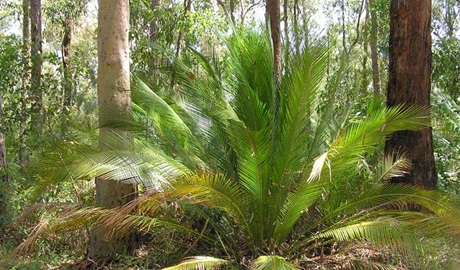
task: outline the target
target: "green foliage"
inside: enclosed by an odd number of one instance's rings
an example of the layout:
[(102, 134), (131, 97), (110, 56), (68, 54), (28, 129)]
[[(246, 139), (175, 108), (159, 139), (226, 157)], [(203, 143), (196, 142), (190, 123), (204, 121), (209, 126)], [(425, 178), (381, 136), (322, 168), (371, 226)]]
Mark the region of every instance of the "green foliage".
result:
[(437, 40), (434, 45), (435, 49), (433, 55), (433, 80), (438, 88), (443, 90), (443, 92), (448, 94), (453, 98), (451, 99), (457, 100), (460, 96), (458, 89), (459, 89), (460, 85), (460, 79), (458, 75), (460, 71), (460, 66), (457, 59), (460, 59), (460, 39), (453, 37), (451, 38), (446, 38)]
[[(151, 10), (149, 0), (131, 1), (130, 33), (133, 80), (133, 113), (136, 123), (116, 123), (137, 133), (134, 151), (99, 152), (97, 145), (96, 48), (95, 12), (82, 1), (61, 0), (44, 2), (44, 74), (42, 80), (47, 121), (41, 137), (27, 130), (27, 152), (31, 155), (32, 167), (25, 173), (17, 166), (19, 123), (24, 118), (29, 124), (30, 106), (21, 111), (22, 73), (28, 62), (21, 54), (22, 42), (19, 36), (7, 34), (19, 32), (20, 1), (5, 0), (0, 2), (0, 93), (4, 102), (3, 120), (0, 129), (6, 136), (9, 172), (12, 182), (0, 190), (8, 200), (9, 215), (1, 218), (7, 224), (30, 202), (75, 202), (81, 204), (64, 213), (61, 221), (52, 214), (31, 215), (37, 224), (41, 218), (50, 222), (48, 238), (38, 242), (42, 254), (61, 253), (63, 247), (52, 249), (47, 240), (60, 238), (53, 233), (63, 229), (81, 230), (81, 222), (113, 224), (114, 220), (125, 220), (121, 224), (147, 232), (159, 246), (153, 253), (162, 255), (148, 259), (158, 264), (140, 263), (134, 267), (156, 268), (179, 261), (179, 254), (216, 256), (250, 267), (252, 261), (288, 264), (295, 260), (301, 266), (319, 254), (334, 257), (335, 252), (353, 254), (354, 241), (371, 242), (375, 246), (393, 249), (392, 260), (402, 260), (405, 256), (400, 245), (431, 257), (429, 245), (451, 249), (451, 244), (425, 243), (426, 236), (439, 236), (432, 228), (446, 228), (438, 221), (455, 222), (431, 207), (420, 215), (409, 211), (407, 205), (413, 203), (425, 205), (417, 196), (448, 204), (438, 193), (427, 193), (399, 186), (382, 189), (389, 177), (407, 170), (410, 165), (401, 154), (396, 160), (380, 157), (385, 135), (397, 129), (427, 124), (424, 119), (409, 120), (418, 115), (426, 115), (424, 109), (384, 111), (382, 100), (372, 100), (369, 81), (368, 20), (365, 13), (358, 17), (362, 1), (295, 1), (298, 6), (288, 8), (289, 51), (282, 81), (273, 80), (269, 38), (252, 33), (246, 36), (239, 33), (222, 43), (217, 33), (230, 33), (220, 6), (218, 11), (213, 1), (192, 1), (192, 8), (186, 14), (183, 1), (162, 0), (157, 10)], [(456, 195), (460, 191), (458, 157), (459, 150), (458, 60), (458, 0), (433, 1), (433, 108), (433, 125), (439, 189)], [(126, 216), (108, 211), (92, 212), (93, 188), (90, 179), (101, 174), (123, 181), (134, 181), (142, 185), (144, 196), (120, 213), (126, 214), (137, 205), (142, 211)], [(65, 20), (70, 13), (75, 19), (70, 72), (75, 96), (70, 108), (63, 108), (63, 69), (60, 57)], [(385, 81), (388, 56), (389, 0), (372, 0), (378, 20), (378, 48), (383, 86)], [(237, 18), (246, 12), (245, 26), (256, 26), (251, 10), (258, 1), (231, 1)], [(23, 238), (32, 221), (6, 234), (4, 240), (14, 243)], [(337, 265), (371, 268), (372, 262), (354, 256)], [(328, 25), (321, 31), (315, 21), (317, 12), (327, 11)], [(384, 256), (383, 260), (375, 260), (375, 269), (384, 268), (391, 258)], [(44, 262), (32, 261), (22, 268), (45, 268)], [(156, 26), (156, 45), (150, 39), (151, 22)], [(49, 212), (60, 211), (61, 204), (48, 207)], [(343, 56), (342, 40), (349, 51), (347, 59)], [(89, 221), (85, 211), (101, 217)], [(59, 259), (49, 256), (50, 265), (58, 265)], [(414, 264), (413, 269), (421, 268), (427, 259)], [(345, 14), (345, 26), (341, 20), (342, 7)], [(121, 268), (133, 266), (128, 260)], [(318, 45), (318, 39), (329, 46)]]
[(434, 147), (438, 177), (438, 187), (442, 190), (452, 193), (458, 194), (460, 190), (460, 184), (459, 180), (460, 168), (457, 161), (458, 154), (460, 150), (460, 139), (459, 137), (460, 127), (459, 123), (460, 119), (458, 112), (460, 111), (460, 106), (457, 101), (447, 94), (437, 93), (432, 96), (435, 106), (433, 106), (433, 110), (437, 117), (434, 120)]
[(16, 109), (21, 107), (20, 103), (21, 91), (20, 84), (23, 64), (23, 60), (20, 53), (21, 43), (20, 39), (16, 35), (2, 36), (0, 35), (0, 94), (2, 95), (3, 105), (1, 132), (8, 135), (16, 128), (21, 115), (28, 112), (22, 112)]
[[(270, 40), (266, 34), (240, 31), (227, 40), (229, 53), (223, 70), (215, 59), (208, 61), (203, 55), (194, 51), (200, 70), (192, 70), (178, 61), (174, 64), (180, 91), (170, 99), (164, 99), (136, 78), (133, 89), (135, 123), (113, 121), (117, 127), (132, 129), (139, 135), (133, 150), (99, 152), (96, 147), (79, 143), (39, 161), (34, 168), (44, 177), (37, 191), (65, 179), (86, 179), (101, 175), (121, 181), (137, 181), (147, 190), (140, 198), (119, 209), (104, 209), (85, 206), (52, 204), (43, 206), (49, 212), (58, 212), (58, 218), (47, 221), (18, 250), (27, 250), (40, 234), (51, 234), (63, 230), (75, 230), (82, 226), (97, 225), (109, 228), (108, 236), (136, 230), (147, 232), (168, 229), (197, 237), (199, 246), (208, 247), (218, 256), (224, 256), (230, 262), (244, 264), (250, 257), (257, 269), (295, 268), (289, 261), (300, 258), (300, 254), (311, 256), (334, 243), (364, 242), (402, 252), (415, 261), (435, 252), (420, 241), (425, 237), (437, 239), (447, 236), (451, 230), (458, 231), (460, 216), (458, 203), (443, 194), (400, 185), (385, 185), (385, 180), (407, 169), (409, 165), (403, 158), (396, 160), (386, 159), (384, 164), (366, 175), (356, 171), (369, 149), (381, 145), (389, 134), (399, 130), (424, 128), (430, 124), (427, 108), (407, 108), (402, 106), (389, 109), (373, 107), (364, 117), (345, 122), (336, 130), (332, 103), (320, 104), (328, 50), (322, 44), (306, 48), (302, 55), (291, 63), (278, 83), (274, 80)], [(195, 257), (176, 266), (216, 264), (224, 261), (208, 257)], [(177, 216), (175, 208), (180, 207), (185, 215), (197, 215), (196, 221), (205, 220), (204, 226), (194, 226)], [(413, 204), (425, 208), (421, 213), (413, 211)], [(111, 143), (118, 143), (120, 138), (113, 136)], [(364, 181), (354, 181), (354, 177), (362, 177)]]
[(10, 30), (11, 25), (15, 24), (14, 23), (15, 17), (17, 17), (20, 12), (20, 5), (17, 1), (13, 0), (5, 0), (0, 3), (0, 33), (1, 31), (0, 37), (6, 31)]
[(257, 270), (261, 270), (265, 269), (272, 270), (278, 269), (283, 270), (293, 270), (300, 269), (294, 265), (294, 264), (287, 261), (283, 258), (278, 256), (259, 256), (254, 262), (254, 264), (253, 269)]

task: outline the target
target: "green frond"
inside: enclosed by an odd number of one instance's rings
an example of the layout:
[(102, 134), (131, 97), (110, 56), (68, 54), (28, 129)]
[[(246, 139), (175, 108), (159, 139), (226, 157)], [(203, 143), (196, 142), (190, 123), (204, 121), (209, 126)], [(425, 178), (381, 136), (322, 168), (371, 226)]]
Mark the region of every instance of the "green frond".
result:
[(272, 255), (270, 256), (260, 256), (256, 259), (253, 262), (251, 269), (256, 270), (296, 270), (301, 269), (294, 265), (293, 263), (289, 262), (284, 258), (279, 256)]
[(279, 214), (278, 215), (275, 230), (273, 236), (278, 243), (282, 243), (285, 239), (288, 234), (292, 231), (294, 226), (302, 214), (314, 203), (318, 200), (323, 190), (321, 185), (313, 184), (303, 184), (289, 194)]
[(411, 231), (405, 230), (404, 225), (399, 221), (391, 217), (381, 217), (381, 218), (373, 220), (364, 221), (357, 223), (346, 225), (342, 225), (332, 229), (327, 230), (314, 236), (312, 240), (324, 238), (333, 238), (340, 242), (366, 241), (378, 246), (390, 246), (396, 249), (403, 247), (407, 247), (407, 250), (416, 250), (421, 248), (421, 236), (415, 234)]
[(317, 158), (312, 173), (309, 178), (310, 180), (320, 175), (319, 169), (326, 169), (323, 165), (327, 160), (330, 163), (327, 169), (337, 171), (349, 168), (349, 166), (355, 166), (357, 161), (361, 160), (361, 155), (366, 151), (384, 142), (387, 136), (393, 132), (404, 130), (416, 130), (431, 126), (430, 125), (429, 111), (425, 108), (397, 106), (389, 109), (374, 110), (371, 114), (358, 123), (351, 124), (342, 131), (338, 135), (330, 145), (329, 149)]
[[(153, 91), (142, 81), (138, 78), (136, 76), (133, 80), (132, 90), (131, 88), (133, 102), (139, 106), (145, 107), (149, 109), (149, 111), (145, 111), (146, 114), (150, 116), (161, 115), (161, 118), (156, 118), (156, 120), (159, 120), (161, 124), (168, 125), (168, 129), (173, 129), (183, 136), (188, 136), (192, 134), (189, 128), (183, 121), (181, 117), (173, 110), (171, 106), (167, 103)], [(153, 123), (156, 124), (157, 122)]]
[(453, 197), (438, 191), (429, 191), (409, 185), (393, 184), (389, 184), (369, 190), (364, 194), (350, 200), (344, 205), (336, 210), (342, 211), (348, 209), (347, 211), (356, 211), (356, 209), (372, 209), (376, 207), (396, 207), (406, 209), (408, 205), (418, 205), (427, 209), (440, 218), (444, 220), (450, 225), (458, 231), (460, 219), (460, 201)]
[(223, 175), (216, 173), (204, 172), (204, 173), (185, 176), (172, 183), (171, 196), (190, 203), (201, 204), (221, 210), (229, 214), (242, 229), (247, 231), (249, 227), (246, 213), (248, 206), (248, 200), (244, 193), (237, 184)]
[(37, 194), (52, 185), (62, 181), (82, 179), (87, 180), (95, 178), (96, 176), (108, 178), (121, 181), (138, 183), (146, 187), (159, 187), (189, 172), (189, 169), (176, 160), (164, 154), (161, 150), (138, 144), (135, 151), (129, 150), (99, 150), (98, 147), (94, 147), (78, 144), (74, 144), (71, 150), (67, 149), (62, 151), (57, 147), (54, 152), (47, 153), (46, 159), (40, 159), (33, 162), (30, 168), (31, 172), (35, 173), (41, 176), (41, 180), (35, 187)]
[(228, 61), (228, 71), (230, 75), (229, 86), (226, 90), (232, 96), (231, 103), (238, 116), (245, 124), (248, 129), (252, 131), (258, 131), (266, 127), (268, 122), (272, 120), (275, 106), (275, 94), (276, 88), (273, 70), (273, 62), (268, 35), (262, 35), (243, 31), (235, 33), (229, 41), (229, 47), (230, 61)]
[[(407, 233), (419, 235), (419, 238), (425, 237), (437, 239), (460, 233), (460, 205), (458, 199), (446, 195), (437, 191), (431, 191), (423, 190), (413, 186), (401, 185), (392, 185), (394, 184), (373, 188), (368, 190), (363, 194), (344, 203), (339, 207), (331, 212), (324, 220), (329, 220), (329, 217), (336, 217), (331, 219), (329, 224), (334, 223), (341, 224), (348, 222), (359, 222), (359, 224), (365, 224), (370, 220), (374, 225), (376, 221), (386, 220), (390, 220), (402, 230)], [(425, 209), (419, 213), (413, 209)]]
[(277, 150), (275, 154), (280, 157), (278, 159), (284, 162), (280, 174), (281, 176), (287, 169), (301, 167), (302, 159), (306, 154), (306, 149), (311, 142), (310, 139), (313, 132), (311, 122), (313, 119), (312, 115), (319, 104), (318, 100), (322, 85), (326, 72), (326, 58), (328, 51), (325, 46), (318, 46), (306, 49), (298, 60), (293, 62), (290, 72), (284, 76), (280, 89), (280, 108), (277, 132), (275, 136), (277, 137)]
[(398, 131), (405, 130), (419, 130), (431, 126), (430, 108), (425, 106), (412, 106), (408, 107), (407, 105), (401, 104), (396, 106), (386, 109), (385, 125), (382, 127), (382, 131), (388, 134)]
[(215, 269), (222, 265), (228, 264), (229, 262), (225, 260), (206, 256), (193, 256), (195, 257), (190, 257), (185, 259), (177, 265), (165, 268), (162, 269), (165, 270), (189, 270), (193, 269), (200, 270), (208, 270)]

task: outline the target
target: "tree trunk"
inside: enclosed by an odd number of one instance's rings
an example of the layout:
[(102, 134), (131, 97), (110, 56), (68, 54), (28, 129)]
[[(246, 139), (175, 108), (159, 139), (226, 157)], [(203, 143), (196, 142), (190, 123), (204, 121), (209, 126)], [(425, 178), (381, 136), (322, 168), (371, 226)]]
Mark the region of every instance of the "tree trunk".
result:
[[(131, 133), (107, 126), (113, 120), (126, 118), (131, 108), (128, 40), (129, 22), (129, 0), (99, 0), (98, 47), (98, 77), (97, 81), (100, 131), (99, 137), (101, 149), (132, 149), (133, 138)], [(105, 178), (101, 176), (96, 178), (96, 202), (97, 206), (110, 208), (124, 205), (134, 198), (137, 193), (136, 185)], [(115, 235), (109, 239), (103, 229), (93, 230), (91, 232), (91, 240), (88, 253), (91, 258), (111, 257), (131, 250), (134, 244), (133, 236), (121, 236)], [(123, 138), (123, 142), (115, 146), (109, 143), (110, 139), (115, 133)]]
[(235, 0), (230, 0), (230, 4), (229, 11), (231, 20), (234, 25), (236, 25), (235, 14), (234, 16), (236, 5)]
[(0, 190), (3, 192), (0, 192), (0, 217), (5, 217), (0, 220), (0, 233), (3, 234), (7, 224), (7, 217), (9, 216), (8, 209), (8, 196), (6, 195), (8, 188), (8, 181), (7, 162), (6, 155), (5, 138), (1, 128), (4, 126), (2, 122), (3, 102), (0, 94)]
[(283, 7), (283, 19), (284, 23), (285, 43), (285, 47), (284, 62), (286, 66), (289, 61), (290, 47), (289, 31), (288, 22), (288, 0), (284, 0)]
[(373, 1), (375, 0), (368, 0), (368, 4), (367, 7), (370, 14), (371, 21), (370, 38), (371, 59), (372, 65), (372, 75), (374, 94), (378, 96), (381, 92), (380, 81), (380, 72), (378, 52), (377, 44), (378, 28), (378, 23), (376, 11), (375, 12)]
[(157, 10), (159, 6), (160, 2), (160, 0), (152, 0), (150, 6), (150, 8), (154, 14), (154, 16), (150, 23), (149, 29), (150, 33), (149, 38), (151, 42), (156, 43), (157, 41), (157, 33), (158, 29), (157, 28), (158, 12)]
[[(7, 165), (6, 154), (5, 139), (2, 130), (0, 130), (0, 181), (4, 182), (8, 182)], [(0, 97), (0, 127), (2, 127), (3, 126), (2, 121), (3, 105), (3, 101), (1, 95)], [(3, 197), (1, 193), (0, 196), (0, 204), (3, 204)], [(4, 210), (4, 205), (0, 205), (0, 210)]]
[[(389, 77), (387, 93), (387, 106), (391, 107), (400, 104), (404, 104), (408, 106), (430, 106), (431, 45), (431, 35), (430, 31), (431, 19), (431, 1), (423, 0), (392, 0), (390, 8), (389, 69)], [(420, 131), (406, 131), (394, 133), (385, 144), (385, 154), (391, 154), (395, 151), (404, 152), (413, 164), (409, 174), (393, 179), (392, 182), (410, 183), (428, 189), (436, 189), (436, 171), (433, 153), (432, 132), (431, 127)]]
[(25, 167), (27, 158), (26, 149), (26, 136), (27, 122), (29, 115), (27, 112), (28, 94), (28, 87), (30, 76), (29, 62), (30, 54), (30, 35), (31, 31), (30, 26), (30, 0), (23, 0), (22, 4), (23, 14), (23, 27), (22, 25), (23, 43), (22, 55), (23, 59), (23, 69), (21, 89), (21, 116), (19, 130), (19, 164), (22, 169)]
[[(157, 23), (159, 19), (159, 15), (158, 10), (157, 10), (160, 4), (160, 0), (152, 0), (151, 3), (150, 8), (152, 11), (154, 15), (149, 25), (149, 38), (150, 42), (155, 43), (157, 43), (157, 37), (158, 27)], [(152, 59), (150, 59), (150, 64), (151, 62), (150, 69), (150, 75), (153, 81), (157, 76), (157, 62), (154, 56), (155, 55), (152, 55)]]
[(31, 33), (31, 58), (32, 62), (31, 79), (31, 87), (32, 105), (31, 109), (32, 117), (32, 124), (35, 133), (40, 134), (43, 126), (43, 97), (41, 89), (42, 63), (42, 17), (41, 0), (30, 0)]
[(364, 34), (362, 36), (364, 53), (362, 61), (361, 82), (360, 92), (367, 92), (368, 87), (369, 83), (369, 71), (367, 65), (368, 65), (369, 45), (369, 34), (368, 36), (369, 28), (369, 19), (370, 13), (369, 15), (368, 9), (366, 9), (365, 22), (363, 25), (363, 30), (362, 30)]
[(282, 60), (281, 47), (280, 24), (280, 0), (267, 0), (266, 5), (266, 15), (268, 18), (270, 25), (270, 31), (273, 45), (274, 63), (274, 70), (276, 78), (280, 78), (281, 74), (281, 66)]
[[(176, 46), (175, 57), (178, 58), (181, 51), (181, 45), (183, 33), (183, 31), (187, 31), (186, 27), (185, 25), (181, 25), (180, 27), (179, 25), (179, 31), (176, 43)], [(182, 21), (186, 21), (187, 19), (188, 14), (191, 10), (192, 0), (184, 0), (183, 4), (184, 10)], [(174, 86), (176, 77), (175, 70), (173, 69), (171, 77), (171, 81), (170, 86), (172, 87)]]
[(71, 62), (71, 49), (72, 35), (73, 19), (70, 11), (66, 16), (64, 27), (64, 34), (62, 42), (62, 58), (63, 68), (64, 82), (63, 86), (64, 90), (64, 97), (63, 101), (64, 111), (68, 112), (70, 108), (73, 104), (73, 87), (72, 83)]
[(447, 35), (450, 39), (451, 38), (454, 36), (455, 30), (455, 22), (457, 18), (456, 19), (457, 16), (455, 7), (455, 3), (454, 3), (450, 0), (446, 0), (445, 17), (445, 22), (447, 30)]

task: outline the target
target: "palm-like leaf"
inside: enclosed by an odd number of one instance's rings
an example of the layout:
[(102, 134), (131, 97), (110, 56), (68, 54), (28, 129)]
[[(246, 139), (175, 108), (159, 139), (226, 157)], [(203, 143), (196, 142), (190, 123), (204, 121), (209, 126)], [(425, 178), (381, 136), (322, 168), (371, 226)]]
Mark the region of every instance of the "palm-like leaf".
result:
[(163, 270), (181, 270), (198, 269), (196, 270), (203, 269), (213, 269), (217, 268), (217, 267), (228, 263), (228, 261), (216, 258), (203, 256), (195, 256), (197, 257), (192, 257), (184, 259), (183, 261), (176, 265), (171, 267), (163, 268)]
[[(199, 205), (218, 210), (242, 238), (248, 255), (256, 257), (261, 253), (270, 254), (282, 250), (287, 240), (291, 245), (289, 252), (290, 256), (309, 246), (327, 245), (330, 241), (367, 241), (377, 245), (403, 246), (407, 250), (418, 250), (421, 236), (442, 236), (448, 228), (458, 231), (460, 215), (455, 205), (440, 193), (424, 191), (413, 187), (396, 185), (382, 186), (380, 181), (405, 169), (409, 166), (402, 158), (395, 162), (388, 161), (379, 169), (373, 186), (363, 194), (355, 194), (345, 190), (346, 172), (358, 164), (366, 151), (381, 144), (389, 133), (410, 128), (419, 129), (429, 126), (429, 109), (399, 107), (372, 110), (362, 121), (348, 125), (342, 124), (342, 130), (331, 132), (333, 109), (331, 101), (319, 109), (328, 49), (321, 45), (306, 49), (302, 56), (288, 66), (279, 82), (274, 77), (270, 40), (266, 34), (237, 32), (228, 40), (229, 54), (224, 70), (215, 59), (211, 62), (194, 50), (200, 69), (197, 73), (176, 60), (176, 78), (180, 85), (179, 93), (167, 102), (145, 84), (137, 80), (133, 95), (138, 104), (134, 106), (135, 122), (130, 125), (145, 138), (135, 142), (134, 151), (89, 152), (67, 164), (63, 174), (55, 165), (47, 174), (47, 178), (62, 179), (71, 176), (79, 178), (102, 175), (122, 181), (135, 180), (147, 187), (152, 186), (151, 179), (162, 179), (169, 184), (162, 186), (161, 192), (147, 192), (141, 197), (115, 212), (86, 209), (75, 216), (69, 215), (62, 222), (73, 219), (115, 228), (121, 231), (136, 228), (144, 230), (160, 227), (166, 227), (197, 235), (211, 243), (212, 236), (201, 234), (172, 220), (164, 209), (166, 202), (173, 201), (182, 205)], [(262, 256), (254, 262), (261, 269), (295, 268), (283, 258), (275, 256)], [(177, 269), (218, 264), (224, 262), (205, 257), (192, 259), (179, 265)], [(428, 213), (413, 213), (405, 205), (416, 204), (426, 208)], [(225, 227), (219, 221), (213, 222), (218, 235), (226, 235)], [(336, 190), (354, 197), (344, 195), (332, 203)], [(302, 216), (308, 221), (306, 226), (295, 228)], [(289, 240), (295, 230), (302, 239)], [(225, 237), (213, 242), (228, 241)], [(153, 120), (153, 130), (147, 122)], [(441, 228), (439, 234), (433, 228)], [(311, 211), (320, 211), (317, 216)], [(411, 234), (415, 230), (420, 234)]]
[(261, 256), (254, 260), (254, 261), (253, 265), (251, 269), (258, 270), (296, 270), (300, 268), (296, 267), (293, 263), (287, 261), (283, 258), (279, 256)]

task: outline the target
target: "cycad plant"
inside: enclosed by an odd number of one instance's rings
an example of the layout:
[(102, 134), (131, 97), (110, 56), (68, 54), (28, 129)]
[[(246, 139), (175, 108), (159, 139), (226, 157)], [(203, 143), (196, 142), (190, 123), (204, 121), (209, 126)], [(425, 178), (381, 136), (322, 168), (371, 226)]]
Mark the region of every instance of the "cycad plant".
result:
[[(22, 247), (31, 243), (39, 233), (78, 227), (82, 224), (106, 226), (115, 234), (133, 230), (150, 231), (167, 228), (196, 236), (206, 245), (218, 249), (225, 258), (214, 258), (205, 255), (191, 258), (167, 269), (211, 268), (221, 264), (237, 265), (244, 264), (257, 269), (297, 269), (302, 267), (301, 260), (345, 243), (359, 242), (387, 248), (412, 258), (422, 258), (428, 247), (421, 239), (431, 237), (436, 239), (457, 231), (460, 217), (457, 204), (438, 192), (424, 191), (411, 186), (387, 184), (386, 180), (405, 171), (410, 165), (402, 155), (385, 159), (381, 166), (370, 169), (370, 173), (360, 174), (358, 170), (365, 154), (380, 146), (387, 135), (400, 130), (426, 128), (430, 122), (428, 108), (371, 108), (363, 118), (353, 122), (344, 119), (342, 125), (336, 126), (338, 116), (333, 111), (333, 105), (324, 91), (328, 48), (320, 44), (306, 48), (300, 57), (287, 64), (280, 79), (274, 76), (271, 42), (266, 34), (240, 30), (227, 40), (228, 56), (222, 65), (215, 56), (210, 61), (194, 50), (200, 69), (189, 69), (176, 61), (175, 74), (180, 91), (162, 98), (137, 79), (133, 91), (135, 124), (119, 123), (137, 131), (138, 137), (134, 151), (106, 152), (75, 150), (63, 159), (67, 166), (52, 166), (60, 161), (47, 162), (44, 180), (47, 184), (70, 177), (81, 178), (103, 174), (121, 181), (136, 181), (145, 187), (144, 195), (120, 209), (103, 209), (79, 206), (47, 206), (51, 210), (60, 209), (59, 218), (42, 227)], [(172, 204), (202, 217), (211, 229), (194, 228), (181, 223), (170, 210)], [(422, 211), (412, 211), (417, 204)]]

